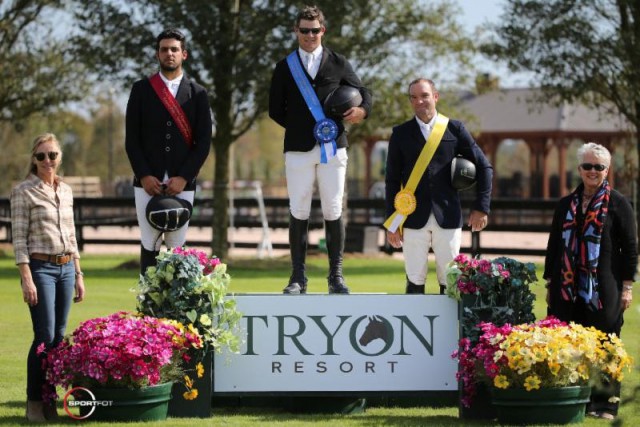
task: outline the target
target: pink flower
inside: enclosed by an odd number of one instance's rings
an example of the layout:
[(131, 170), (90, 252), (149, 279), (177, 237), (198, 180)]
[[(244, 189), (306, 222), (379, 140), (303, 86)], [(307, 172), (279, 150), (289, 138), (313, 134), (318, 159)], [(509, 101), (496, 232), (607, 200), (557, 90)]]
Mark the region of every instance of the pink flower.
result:
[(44, 342), (38, 345), (36, 350), (36, 354), (41, 355), (41, 354), (46, 352), (46, 347)]
[(44, 361), (48, 388), (55, 391), (47, 393), (46, 398), (56, 397), (55, 386), (68, 387), (72, 385), (92, 386), (99, 383), (123, 387), (139, 387), (149, 384), (157, 384), (162, 378), (164, 367), (178, 362), (189, 348), (201, 348), (202, 344), (199, 336), (179, 330), (165, 320), (152, 317), (141, 317), (125, 312), (118, 312), (106, 317), (91, 319), (81, 323), (71, 336), (66, 337), (58, 346), (48, 351)]

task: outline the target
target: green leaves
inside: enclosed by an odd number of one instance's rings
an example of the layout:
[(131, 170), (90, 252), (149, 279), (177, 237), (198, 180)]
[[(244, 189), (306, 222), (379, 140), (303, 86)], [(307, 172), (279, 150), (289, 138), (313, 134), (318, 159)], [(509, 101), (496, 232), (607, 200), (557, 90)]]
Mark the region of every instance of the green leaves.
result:
[(157, 258), (157, 268), (149, 268), (138, 284), (137, 310), (144, 314), (176, 320), (186, 325), (191, 324), (197, 329), (204, 341), (205, 349), (212, 347), (218, 351), (226, 347), (235, 352), (239, 350), (240, 340), (238, 327), (242, 314), (236, 310), (236, 300), (227, 297), (227, 293), (230, 277), (226, 272), (226, 264), (218, 264), (210, 274), (204, 275), (198, 256), (181, 253), (163, 252)]

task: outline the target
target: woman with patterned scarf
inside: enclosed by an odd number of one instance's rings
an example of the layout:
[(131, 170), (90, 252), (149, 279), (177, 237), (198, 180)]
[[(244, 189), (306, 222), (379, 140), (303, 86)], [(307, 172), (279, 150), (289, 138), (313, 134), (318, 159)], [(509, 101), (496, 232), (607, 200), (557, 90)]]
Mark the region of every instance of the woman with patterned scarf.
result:
[[(613, 333), (620, 336), (624, 311), (631, 306), (633, 283), (637, 266), (637, 238), (634, 211), (625, 197), (610, 186), (607, 180), (611, 158), (609, 151), (601, 145), (589, 141), (577, 150), (579, 176), (583, 182), (569, 195), (560, 200), (556, 209), (548, 242), (544, 275), (547, 282), (547, 294), (548, 314), (567, 322), (572, 321), (585, 326), (592, 326), (606, 333)], [(614, 419), (618, 411), (618, 399), (610, 399), (620, 395), (620, 382), (592, 390), (591, 401), (587, 408), (588, 415), (606, 419)]]

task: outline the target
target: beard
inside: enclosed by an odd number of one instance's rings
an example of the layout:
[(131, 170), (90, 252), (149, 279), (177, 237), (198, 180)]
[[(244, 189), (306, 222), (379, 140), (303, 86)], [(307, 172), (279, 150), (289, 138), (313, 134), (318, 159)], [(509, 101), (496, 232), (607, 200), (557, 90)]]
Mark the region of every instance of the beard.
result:
[(160, 63), (160, 67), (162, 71), (171, 72), (176, 71), (179, 67), (179, 65), (169, 65), (162, 63)]

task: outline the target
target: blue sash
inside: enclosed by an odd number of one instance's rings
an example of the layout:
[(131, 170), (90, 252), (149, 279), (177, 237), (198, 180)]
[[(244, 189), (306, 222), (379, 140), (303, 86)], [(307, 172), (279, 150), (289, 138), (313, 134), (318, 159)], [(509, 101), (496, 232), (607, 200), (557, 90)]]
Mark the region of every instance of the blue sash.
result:
[[(320, 145), (321, 151), (321, 163), (327, 163), (328, 159), (326, 150), (330, 149), (332, 154), (329, 157), (335, 156), (337, 152), (337, 146), (335, 140), (338, 135), (338, 127), (335, 121), (325, 116), (322, 106), (305, 73), (298, 58), (297, 51), (293, 51), (287, 58), (287, 62), (295, 82), (308, 107), (316, 121), (313, 131), (314, 136)], [(331, 145), (325, 149), (325, 144)]]

